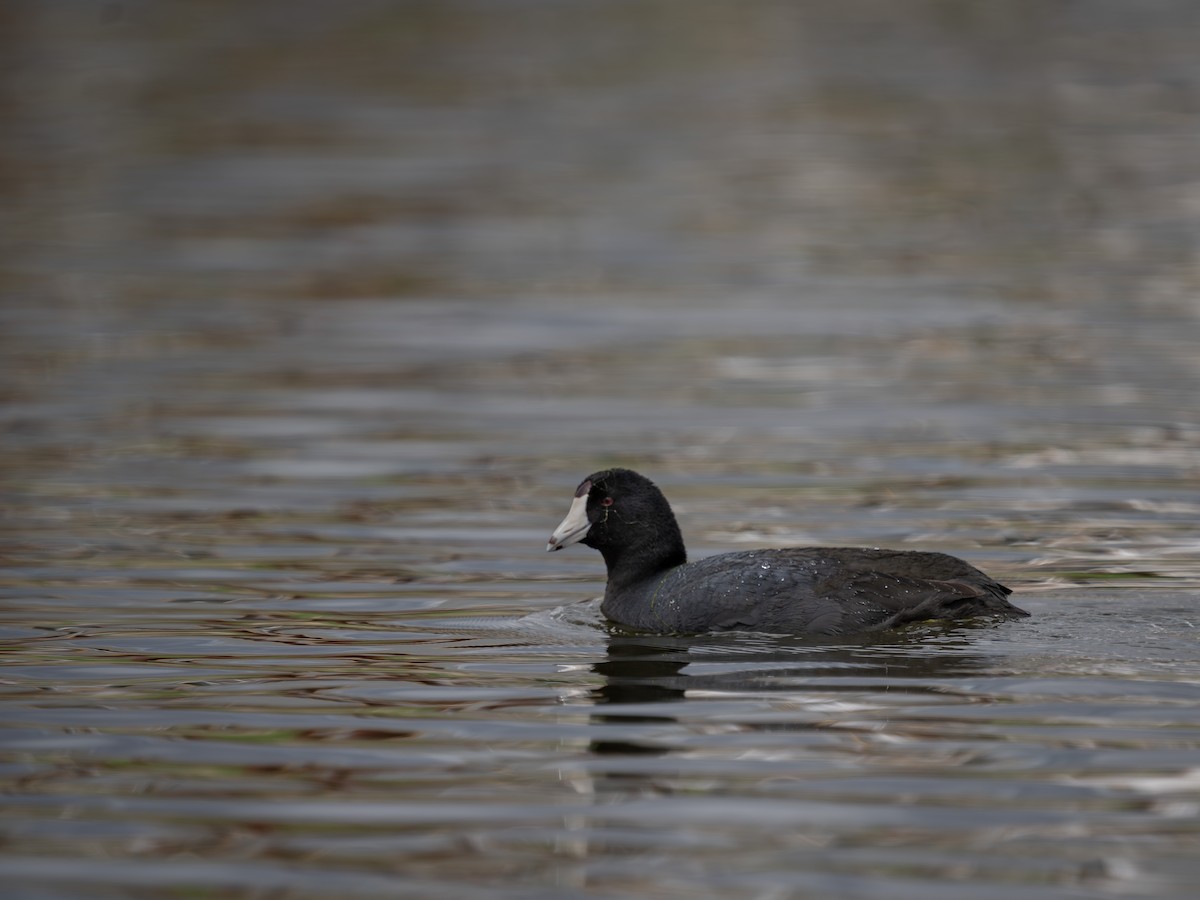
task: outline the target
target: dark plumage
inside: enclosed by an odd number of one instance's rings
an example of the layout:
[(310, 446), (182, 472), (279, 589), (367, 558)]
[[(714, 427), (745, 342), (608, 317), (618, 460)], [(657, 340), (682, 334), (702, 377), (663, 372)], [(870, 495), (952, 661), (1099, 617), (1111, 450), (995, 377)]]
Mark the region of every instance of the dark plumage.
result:
[(552, 535), (547, 550), (556, 550), (579, 541), (602, 552), (609, 574), (601, 610), (612, 621), (640, 631), (662, 634), (690, 634), (726, 630), (797, 634), (838, 635), (883, 629), (914, 621), (992, 616), (1011, 618), (1029, 615), (1006, 600), (1010, 590), (963, 561), (942, 553), (850, 548), (765, 549), (721, 554), (687, 564), (681, 532), (667, 500), (652, 482), (634, 471), (619, 468), (597, 472), (581, 482), (568, 515)]

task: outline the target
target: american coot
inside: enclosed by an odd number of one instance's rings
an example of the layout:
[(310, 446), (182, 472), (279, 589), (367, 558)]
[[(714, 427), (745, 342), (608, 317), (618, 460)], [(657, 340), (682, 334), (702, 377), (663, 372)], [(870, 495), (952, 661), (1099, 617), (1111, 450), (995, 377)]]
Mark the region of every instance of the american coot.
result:
[(608, 578), (601, 610), (612, 621), (635, 630), (661, 634), (694, 634), (727, 629), (788, 634), (839, 635), (884, 629), (912, 621), (987, 616), (1012, 618), (1029, 615), (1004, 599), (1012, 591), (960, 559), (942, 553), (850, 548), (791, 548), (731, 552), (688, 563), (681, 533), (668, 501), (650, 480), (631, 470), (614, 468), (592, 474), (578, 486), (568, 515), (549, 538), (548, 552), (578, 542), (599, 550), (606, 563)]

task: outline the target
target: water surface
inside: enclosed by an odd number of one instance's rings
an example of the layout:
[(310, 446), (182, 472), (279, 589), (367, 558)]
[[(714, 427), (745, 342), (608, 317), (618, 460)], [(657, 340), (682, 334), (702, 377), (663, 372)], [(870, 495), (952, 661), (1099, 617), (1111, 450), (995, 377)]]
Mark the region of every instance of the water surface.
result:
[[(4, 262), (0, 316), (5, 481), (0, 869), (17, 898), (232, 896), (1007, 898), (1190, 897), (1200, 873), (1200, 546), (1199, 289), (1196, 11), (1190, 3), (1051, 5), (854, 2), (812, 11), (789, 3), (360, 3), (11, 4), (5, 13)], [(1031, 619), (825, 641), (762, 635), (651, 637), (616, 633), (598, 614), (602, 561), (586, 547), (543, 553), (582, 476), (613, 463), (646, 471), (673, 500), (692, 556), (766, 545), (855, 544), (954, 552), (1012, 585)]]

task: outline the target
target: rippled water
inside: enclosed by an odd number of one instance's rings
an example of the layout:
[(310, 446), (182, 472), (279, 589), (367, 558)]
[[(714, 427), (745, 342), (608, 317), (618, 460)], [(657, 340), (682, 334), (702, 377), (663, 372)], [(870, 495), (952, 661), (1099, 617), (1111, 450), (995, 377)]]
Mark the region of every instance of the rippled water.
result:
[[(0, 726), (0, 870), (14, 898), (229, 896), (1006, 898), (1191, 897), (1200, 874), (1200, 423), (1197, 13), (1191, 4), (906, 4), (902, 19), (891, 4), (576, 3), (181, 3), (11, 3), (5, 9), (4, 262), (0, 316), (5, 501)], [(767, 545), (854, 544), (951, 551), (1011, 584), (1031, 619), (825, 642), (754, 635), (643, 637), (611, 632), (598, 613), (603, 564), (589, 549), (543, 552), (581, 476), (609, 463), (645, 470), (673, 501), (692, 555)]]

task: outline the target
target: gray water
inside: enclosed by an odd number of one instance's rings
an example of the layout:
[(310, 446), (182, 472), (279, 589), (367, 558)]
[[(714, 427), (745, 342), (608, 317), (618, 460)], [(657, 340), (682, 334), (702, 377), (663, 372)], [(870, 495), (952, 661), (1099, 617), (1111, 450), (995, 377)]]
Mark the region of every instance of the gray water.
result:
[[(13, 898), (326, 897), (1186, 898), (1200, 879), (1200, 413), (1200, 8), (1191, 3), (659, 2), (51, 3), (5, 4), (0, 348), (4, 491), (0, 871)], [(1008, 583), (1031, 618), (827, 641), (754, 635), (647, 637), (613, 632), (598, 613), (603, 562), (585, 547), (543, 552), (581, 477), (613, 463), (649, 473), (672, 499), (693, 557), (758, 546), (849, 544), (954, 552)]]

